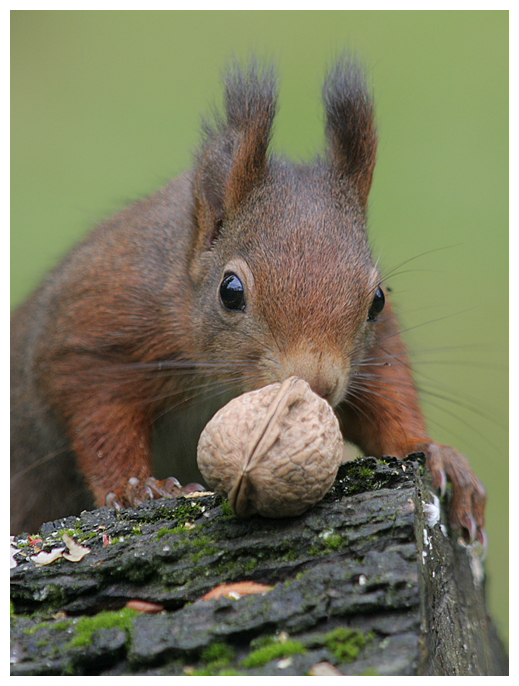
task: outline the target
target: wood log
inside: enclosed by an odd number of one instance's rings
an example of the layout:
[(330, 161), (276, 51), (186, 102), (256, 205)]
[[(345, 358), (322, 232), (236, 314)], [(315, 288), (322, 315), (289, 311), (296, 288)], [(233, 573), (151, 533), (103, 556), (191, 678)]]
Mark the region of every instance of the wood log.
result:
[[(405, 460), (364, 458), (342, 465), (333, 488), (320, 503), (299, 517), (280, 519), (236, 519), (227, 503), (215, 495), (152, 501), (121, 512), (105, 508), (41, 526), (39, 544), (25, 535), (15, 538), (17, 566), (11, 570), (12, 625), (11, 640), (11, 675), (415, 675), (507, 675), (507, 655), (486, 610), (484, 569), (479, 545), (468, 546), (450, 537), (445, 524), (445, 509), (433, 494), (420, 455)], [(61, 546), (64, 531), (91, 551), (76, 563), (61, 557), (51, 564), (38, 567), (31, 559), (37, 547), (47, 550)], [(202, 598), (216, 586), (239, 583), (219, 597)]]

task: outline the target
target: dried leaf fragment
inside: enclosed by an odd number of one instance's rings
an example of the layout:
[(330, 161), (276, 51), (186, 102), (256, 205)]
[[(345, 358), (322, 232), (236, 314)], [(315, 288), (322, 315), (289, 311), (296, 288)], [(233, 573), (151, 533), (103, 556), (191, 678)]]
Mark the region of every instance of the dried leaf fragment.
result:
[(309, 675), (314, 676), (344, 676), (344, 674), (333, 665), (328, 662), (320, 662), (322, 663), (317, 663), (310, 669)]
[(131, 600), (126, 603), (126, 607), (130, 608), (142, 613), (151, 614), (156, 614), (161, 612), (165, 609), (161, 604), (140, 600), (134, 599), (136, 600)]
[(344, 454), (344, 443), (337, 419), (330, 405), (323, 399), (314, 393), (305, 381), (296, 377), (291, 377), (281, 384), (277, 383), (239, 396), (222, 408), (206, 426), (200, 437), (198, 448), (198, 465), (209, 486), (218, 494), (226, 496), (237, 515), (245, 518), (257, 513), (267, 517), (297, 516), (321, 500), (333, 483)]
[(10, 567), (11, 569), (16, 567), (18, 563), (17, 562), (15, 558), (15, 555), (21, 551), (17, 548), (11, 543), (10, 546)]
[(83, 546), (79, 544), (71, 537), (68, 534), (64, 533), (62, 538), (66, 545), (69, 551), (68, 553), (63, 553), (63, 557), (69, 561), (74, 562), (80, 561), (85, 555), (91, 552), (90, 548)]
[(210, 591), (200, 598), (200, 600), (207, 600), (225, 597), (236, 599), (246, 595), (263, 594), (273, 589), (275, 587), (251, 581), (244, 581), (230, 584), (222, 584), (214, 588)]
[[(38, 566), (45, 566), (50, 564), (56, 560), (62, 557), (72, 562), (78, 562), (87, 554), (92, 551), (88, 548), (80, 545), (70, 536), (65, 532), (62, 537), (67, 547), (57, 547), (48, 552), (43, 551), (36, 555), (29, 558)], [(64, 552), (68, 549), (68, 552)]]
[(29, 545), (36, 548), (44, 541), (39, 537), (35, 536), (29, 536), (28, 539)]
[(36, 555), (29, 558), (34, 562), (37, 567), (46, 565), (50, 564), (61, 557), (63, 553), (66, 549), (66, 547), (53, 548), (50, 552), (43, 551)]

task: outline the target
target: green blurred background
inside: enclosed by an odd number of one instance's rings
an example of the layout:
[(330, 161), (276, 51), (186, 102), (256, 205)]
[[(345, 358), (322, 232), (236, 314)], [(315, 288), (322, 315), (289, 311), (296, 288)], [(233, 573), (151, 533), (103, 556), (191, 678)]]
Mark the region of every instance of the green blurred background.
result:
[(505, 640), (508, 634), (508, 272), (508, 11), (12, 11), (12, 165), (11, 304), (16, 305), (35, 287), (49, 268), (99, 220), (160, 186), (190, 165), (197, 144), (200, 116), (221, 99), (220, 74), (231, 55), (243, 59), (253, 53), (276, 60), (281, 76), (280, 110), (273, 143), (275, 150), (306, 160), (322, 147), (323, 133), (320, 91), (325, 68), (343, 48), (357, 51), (367, 65), (376, 97), (380, 138), (379, 157), (370, 204), (370, 232), (374, 253), (385, 271), (397, 269), (389, 280), (411, 351), (433, 437), (465, 451), (488, 490), (487, 528), (490, 542), (487, 566), (490, 608)]

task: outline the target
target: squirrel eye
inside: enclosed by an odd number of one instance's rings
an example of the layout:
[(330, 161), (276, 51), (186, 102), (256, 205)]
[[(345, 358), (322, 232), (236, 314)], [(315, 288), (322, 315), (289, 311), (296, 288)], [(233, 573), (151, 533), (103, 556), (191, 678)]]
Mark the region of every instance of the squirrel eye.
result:
[(384, 307), (385, 303), (385, 297), (383, 292), (380, 286), (378, 286), (375, 293), (368, 315), (368, 321), (375, 321), (377, 317), (382, 311)]
[(245, 290), (242, 282), (236, 274), (230, 273), (225, 276), (220, 286), (220, 298), (223, 305), (227, 310), (245, 310)]

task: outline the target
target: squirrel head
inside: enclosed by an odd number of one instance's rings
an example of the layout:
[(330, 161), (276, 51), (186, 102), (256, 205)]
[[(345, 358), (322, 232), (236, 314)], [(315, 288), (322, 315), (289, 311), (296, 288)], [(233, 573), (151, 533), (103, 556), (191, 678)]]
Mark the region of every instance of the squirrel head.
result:
[(245, 388), (257, 387), (295, 375), (306, 379), (315, 391), (335, 405), (346, 391), (351, 363), (362, 354), (373, 335), (373, 324), (383, 305), (383, 295), (365, 234), (366, 206), (374, 169), (377, 142), (372, 102), (355, 60), (341, 60), (329, 74), (323, 90), (328, 148), (326, 157), (311, 164), (296, 164), (269, 156), (268, 149), (277, 102), (276, 80), (272, 69), (261, 71), (255, 62), (244, 72), (234, 67), (227, 78), (225, 94), (226, 116), (211, 127), (205, 125), (205, 137), (193, 175), (193, 220), (195, 228), (189, 260), (189, 271), (195, 285), (198, 336), (205, 354), (221, 361), (248, 363)]

